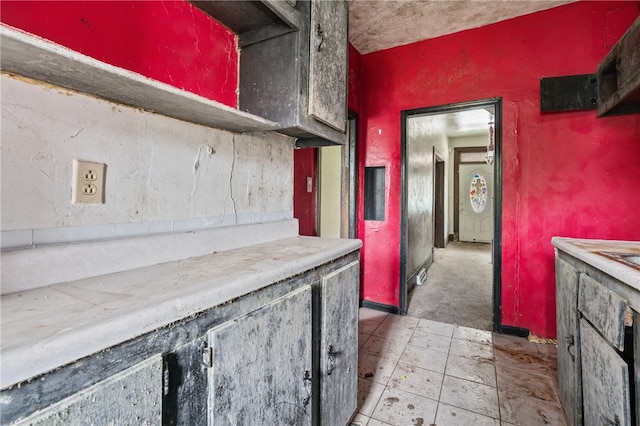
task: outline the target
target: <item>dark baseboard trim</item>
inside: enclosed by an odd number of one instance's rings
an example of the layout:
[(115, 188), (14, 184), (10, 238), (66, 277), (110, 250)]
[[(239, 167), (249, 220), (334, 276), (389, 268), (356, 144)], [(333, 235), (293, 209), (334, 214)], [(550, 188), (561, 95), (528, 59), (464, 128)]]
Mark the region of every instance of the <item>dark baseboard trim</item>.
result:
[(501, 324), (500, 326), (499, 333), (507, 335), (511, 335), (519, 337), (528, 337), (530, 333), (529, 329)]
[(393, 314), (397, 315), (399, 313), (399, 309), (397, 306), (393, 306), (365, 300), (360, 300), (360, 307), (366, 308)]

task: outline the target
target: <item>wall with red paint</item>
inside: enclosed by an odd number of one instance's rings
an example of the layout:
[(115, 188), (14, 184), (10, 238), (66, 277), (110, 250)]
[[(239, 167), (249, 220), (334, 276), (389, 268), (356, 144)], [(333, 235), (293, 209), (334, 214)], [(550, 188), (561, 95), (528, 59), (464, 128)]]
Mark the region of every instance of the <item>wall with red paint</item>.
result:
[[(299, 234), (307, 236), (317, 236), (316, 221), (317, 173), (317, 148), (294, 149), (294, 169), (293, 216), (298, 219), (299, 225)], [(307, 192), (307, 178), (311, 178), (312, 182), (312, 192)]]
[(555, 235), (586, 238), (640, 240), (640, 198), (637, 194), (640, 158), (640, 115), (597, 118), (594, 111), (552, 113), (540, 113), (539, 79), (543, 77), (591, 73), (639, 13), (640, 2), (579, 2), (472, 30), (362, 56), (364, 121), (366, 130), (360, 144), (364, 166), (387, 166), (387, 217), (385, 222), (359, 221), (359, 237), (364, 241), (362, 299), (397, 307), (399, 302), (400, 202), (400, 114), (402, 110), (496, 97), (503, 99), (502, 324), (526, 328), (538, 336), (555, 337), (555, 305), (554, 252), (549, 240)]
[(0, 18), (3, 23), (39, 36), (99, 60), (143, 75), (233, 107), (237, 107), (238, 69), (238, 57), (237, 38), (231, 31), (209, 17), (186, 1), (139, 1), (133, 0), (111, 1), (12, 1), (3, 0), (0, 5)]

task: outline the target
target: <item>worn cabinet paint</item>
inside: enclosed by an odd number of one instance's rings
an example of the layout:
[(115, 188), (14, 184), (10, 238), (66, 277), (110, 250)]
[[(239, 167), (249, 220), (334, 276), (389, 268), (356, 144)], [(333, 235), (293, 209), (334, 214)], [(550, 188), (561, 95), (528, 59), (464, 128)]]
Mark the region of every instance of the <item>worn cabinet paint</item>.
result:
[[(558, 239), (555, 263), (558, 343), (558, 386), (560, 398), (571, 426), (604, 426), (608, 425), (627, 426), (636, 425), (638, 421), (637, 410), (640, 405), (640, 396), (638, 391), (640, 359), (640, 338), (637, 324), (640, 301), (637, 286), (633, 285), (633, 273), (630, 278), (613, 266), (596, 258), (592, 259), (578, 250), (575, 256), (559, 249), (568, 245), (564, 239)], [(570, 244), (568, 249), (590, 247), (584, 242)]]
[(346, 106), (347, 92), (346, 87), (348, 54), (347, 33), (347, 7), (345, 1), (301, 0), (296, 2), (296, 9), (302, 18), (299, 30), (243, 47), (240, 61), (239, 94), (239, 109), (260, 116), (277, 123), (280, 132), (296, 138), (299, 146), (343, 145), (346, 141)]
[(347, 42), (346, 33), (348, 12), (346, 1), (340, 0), (338, 1), (313, 1), (311, 7), (311, 14), (309, 88), (309, 114), (318, 120), (327, 124), (344, 133), (346, 124), (346, 92), (347, 60)]
[(22, 420), (15, 423), (15, 425), (26, 426), (26, 425), (43, 426), (57, 425), (61, 426), (72, 425), (158, 425), (162, 423), (162, 405), (163, 361), (161, 356), (155, 356), (93, 385), (86, 389), (60, 401)]
[(625, 324), (625, 320), (628, 310), (628, 306), (626, 301), (615, 293), (602, 285), (597, 281), (585, 274), (580, 275), (579, 309), (583, 316), (613, 345), (620, 351), (624, 350)]
[(603, 426), (607, 425), (626, 426), (631, 426), (630, 385), (629, 368), (622, 358), (597, 332), (586, 320), (580, 319), (583, 393), (584, 421), (584, 426)]
[(322, 278), (321, 289), (322, 316), (320, 338), (320, 370), (320, 425), (346, 425), (357, 408), (357, 389), (358, 347), (352, 343), (358, 339), (357, 331), (359, 300), (359, 286), (357, 285), (359, 274), (359, 262), (355, 261)]
[(208, 425), (248, 425), (253, 424), (302, 426), (311, 424), (311, 286), (304, 287), (254, 311), (214, 328), (208, 332), (208, 340), (211, 351), (212, 365), (209, 369), (208, 400)]
[[(225, 425), (321, 425), (346, 424), (354, 410), (357, 396), (357, 321), (359, 278), (359, 253), (355, 251), (231, 301), (206, 310), (39, 376), (27, 382), (2, 390), (0, 424), (21, 425), (113, 424), (118, 425)], [(323, 376), (329, 367), (327, 358), (331, 352), (334, 357), (332, 374)], [(319, 412), (321, 406), (327, 419), (340, 419), (323, 421)]]
[(559, 258), (555, 258), (556, 280), (557, 342), (558, 383), (559, 396), (568, 418), (569, 424), (573, 426), (582, 425), (582, 408), (580, 362), (580, 348), (578, 324), (578, 292), (579, 272), (571, 265)]

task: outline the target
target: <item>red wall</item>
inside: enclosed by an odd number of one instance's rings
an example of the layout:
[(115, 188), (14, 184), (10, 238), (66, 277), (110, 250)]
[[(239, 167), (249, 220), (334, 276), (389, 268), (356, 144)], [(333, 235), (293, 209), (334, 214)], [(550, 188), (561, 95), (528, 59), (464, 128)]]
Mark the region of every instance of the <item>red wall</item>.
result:
[(359, 221), (359, 237), (364, 241), (362, 297), (366, 300), (396, 306), (399, 301), (400, 196), (400, 114), (403, 110), (497, 97), (503, 99), (502, 324), (526, 328), (538, 336), (555, 336), (555, 305), (554, 252), (550, 240), (553, 235), (590, 238), (640, 240), (640, 200), (637, 189), (640, 179), (640, 115), (597, 118), (594, 111), (541, 114), (540, 109), (539, 81), (541, 77), (591, 73), (639, 13), (640, 2), (588, 2), (575, 3), (476, 29), (362, 56), (365, 132), (360, 145), (365, 166), (387, 165), (387, 220), (383, 222)]
[(3, 23), (47, 39), (104, 62), (118, 66), (233, 107), (237, 107), (238, 69), (238, 57), (237, 40), (233, 33), (185, 1), (11, 1), (3, 0), (0, 5), (0, 18)]
[[(293, 216), (299, 220), (299, 234), (307, 236), (317, 236), (316, 223), (317, 172), (317, 148), (294, 149), (294, 203)], [(312, 193), (307, 192), (307, 179), (310, 176), (312, 180)]]

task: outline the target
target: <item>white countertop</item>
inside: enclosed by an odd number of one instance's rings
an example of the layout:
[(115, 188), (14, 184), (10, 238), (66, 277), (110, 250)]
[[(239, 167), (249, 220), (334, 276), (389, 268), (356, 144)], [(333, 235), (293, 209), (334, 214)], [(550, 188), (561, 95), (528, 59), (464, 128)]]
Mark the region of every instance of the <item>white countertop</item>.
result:
[(610, 255), (616, 253), (634, 255), (640, 255), (640, 242), (636, 241), (603, 240), (583, 239), (579, 239), (559, 237), (552, 237), (552, 243), (556, 248), (589, 264), (635, 289), (640, 291), (640, 268), (615, 260)]
[(57, 284), (2, 296), (1, 303), (2, 330), (1, 353), (2, 361), (1, 388), (15, 384), (83, 357), (131, 339), (186, 317), (296, 275), (356, 250), (363, 244), (358, 240), (332, 239), (309, 237), (294, 237), (256, 245), (85, 279)]

